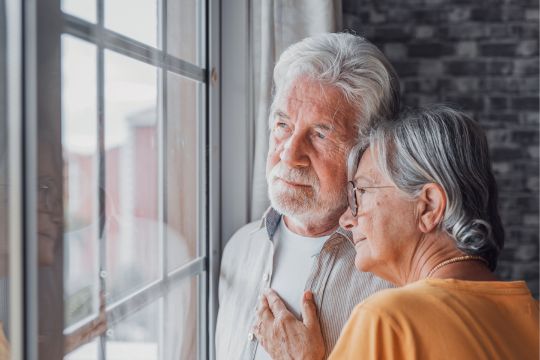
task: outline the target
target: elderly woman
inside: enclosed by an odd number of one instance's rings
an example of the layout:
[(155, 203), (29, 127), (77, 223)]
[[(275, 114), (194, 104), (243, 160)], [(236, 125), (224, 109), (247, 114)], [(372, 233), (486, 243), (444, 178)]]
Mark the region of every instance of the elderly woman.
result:
[[(333, 359), (539, 359), (539, 306), (523, 281), (502, 282), (493, 274), (504, 239), (503, 230), (497, 210), (497, 190), (491, 169), (486, 139), (480, 127), (465, 115), (446, 107), (436, 107), (431, 109), (404, 115), (401, 121), (387, 122), (371, 133), (368, 146), (355, 146), (349, 158), (349, 209), (341, 216), (340, 225), (351, 231), (356, 252), (355, 266), (360, 270), (371, 272), (402, 287), (379, 292), (356, 307), (343, 330), (336, 346), (329, 356)], [(269, 291), (261, 301), (258, 310), (259, 323), (254, 330), (262, 345), (274, 359), (322, 359), (327, 356), (321, 336), (312, 292), (306, 291), (303, 301), (303, 321), (298, 321), (288, 311), (275, 292)]]

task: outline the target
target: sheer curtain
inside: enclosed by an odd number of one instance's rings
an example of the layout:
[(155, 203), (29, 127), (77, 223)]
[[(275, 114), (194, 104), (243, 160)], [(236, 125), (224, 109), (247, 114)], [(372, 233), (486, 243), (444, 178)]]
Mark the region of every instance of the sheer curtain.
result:
[(273, 67), (283, 50), (292, 44), (304, 38), (319, 33), (340, 31), (342, 21), (342, 0), (251, 0), (251, 72), (252, 88), (251, 95), (252, 135), (251, 186), (250, 217), (252, 221), (259, 219), (269, 205), (265, 175), (266, 156), (268, 149), (268, 112), (271, 102), (272, 80)]

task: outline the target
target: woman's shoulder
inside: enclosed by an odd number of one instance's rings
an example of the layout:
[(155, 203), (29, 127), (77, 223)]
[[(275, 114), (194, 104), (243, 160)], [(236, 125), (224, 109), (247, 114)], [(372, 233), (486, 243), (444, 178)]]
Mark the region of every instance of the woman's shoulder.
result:
[(356, 306), (354, 312), (368, 312), (382, 316), (389, 316), (391, 317), (402, 316), (403, 310), (408, 314), (413, 314), (417, 311), (421, 311), (431, 304), (438, 301), (436, 300), (445, 295), (440, 289), (430, 286), (424, 281), (419, 281), (402, 287), (387, 289), (383, 290), (375, 294)]

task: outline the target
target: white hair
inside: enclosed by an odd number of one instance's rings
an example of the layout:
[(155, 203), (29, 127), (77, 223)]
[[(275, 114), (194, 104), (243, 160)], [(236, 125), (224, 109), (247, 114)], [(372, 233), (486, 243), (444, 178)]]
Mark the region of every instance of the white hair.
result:
[(372, 125), (380, 119), (391, 119), (397, 115), (400, 104), (398, 77), (393, 67), (377, 47), (362, 37), (347, 33), (326, 33), (307, 38), (287, 48), (280, 57), (274, 69), (274, 100), (271, 107), (270, 118), (270, 126), (272, 126), (273, 113), (277, 102), (286, 95), (292, 82), (302, 76), (307, 76), (327, 86), (333, 86), (339, 89), (349, 104), (357, 110), (356, 124), (359, 137)]
[[(445, 106), (438, 105), (427, 109), (404, 113), (398, 121), (380, 123), (371, 133), (369, 139), (369, 144), (376, 155), (377, 166), (385, 177), (395, 184), (397, 188), (411, 198), (416, 198), (426, 183), (435, 183), (440, 185), (446, 193), (447, 203), (441, 228), (454, 239), (458, 248), (468, 254), (481, 256), (487, 260), (492, 270), (496, 267), (498, 256), (504, 244), (504, 232), (497, 207), (497, 189), (495, 179), (492, 172), (487, 140), (480, 126), (465, 114)], [(355, 175), (362, 152), (367, 148), (367, 141), (354, 147), (349, 156), (348, 178)]]

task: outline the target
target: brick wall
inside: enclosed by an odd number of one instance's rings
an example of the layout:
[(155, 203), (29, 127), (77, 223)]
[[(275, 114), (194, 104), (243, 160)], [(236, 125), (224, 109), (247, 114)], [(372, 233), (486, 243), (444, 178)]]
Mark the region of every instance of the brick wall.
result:
[(441, 102), (453, 104), (470, 113), (486, 130), (493, 157), (493, 165), (500, 191), (500, 208), (506, 232), (506, 243), (497, 272), (505, 279), (526, 279), (536, 298), (539, 293), (539, 74), (539, 0), (343, 0), (344, 28), (363, 36), (375, 43), (390, 59), (400, 76), (405, 103), (412, 106)]

